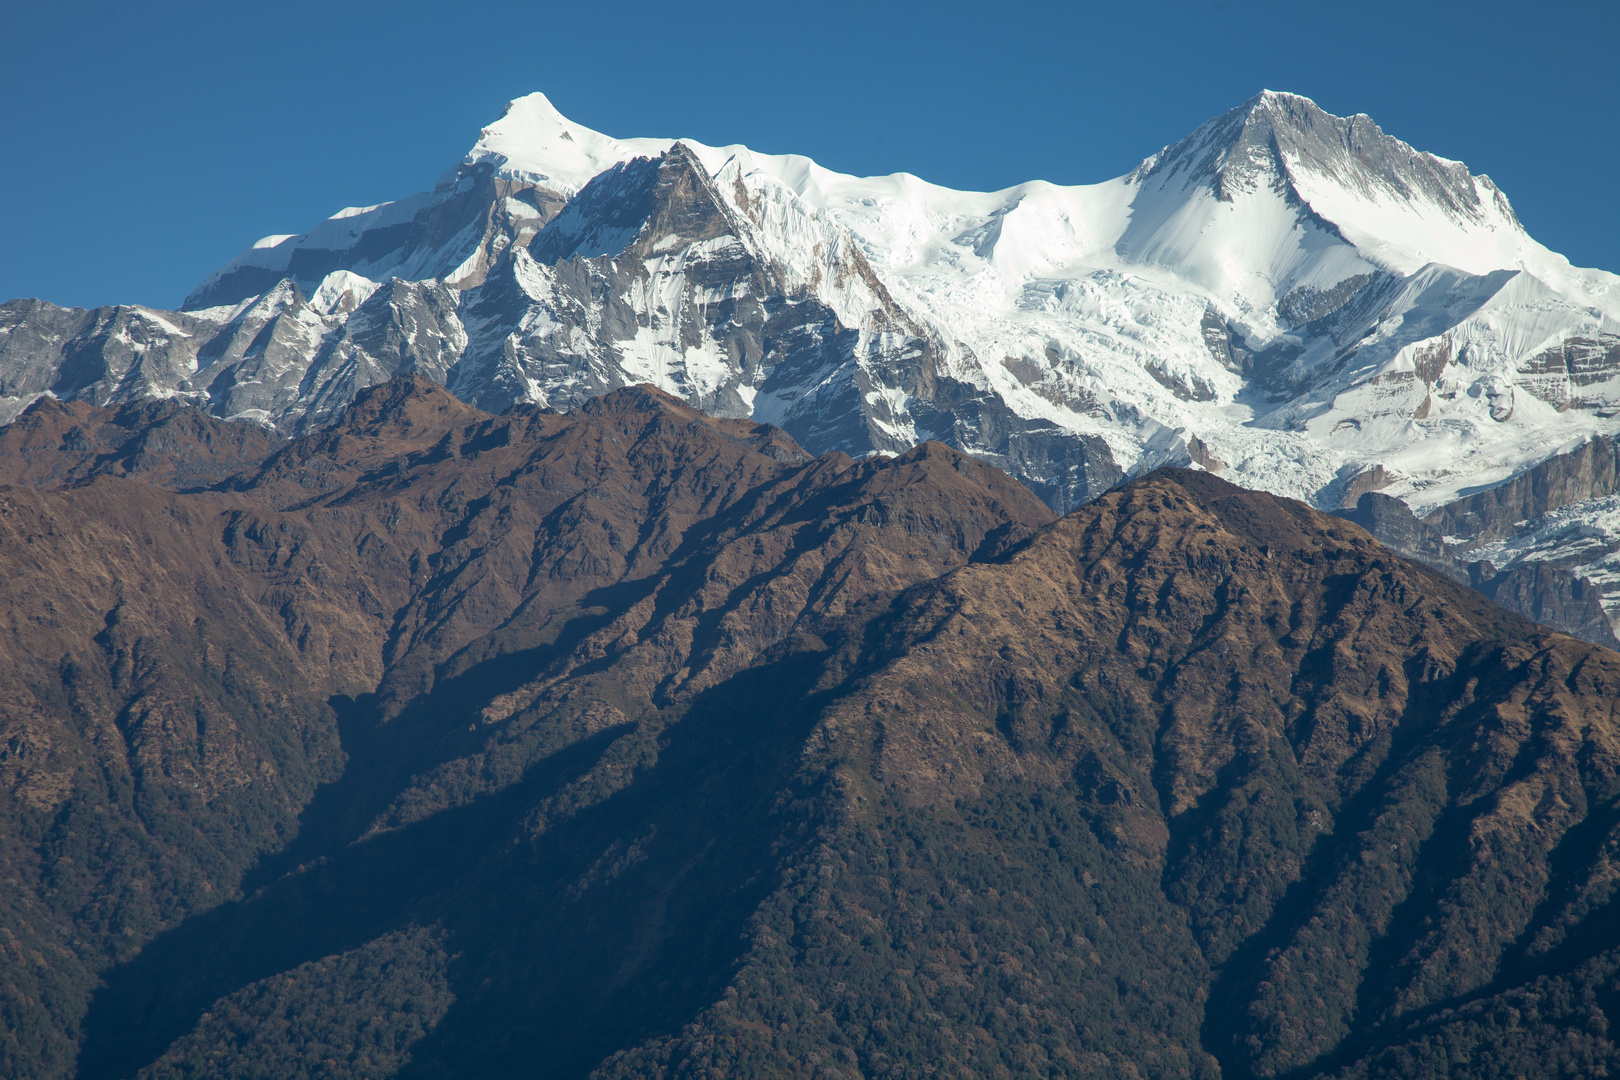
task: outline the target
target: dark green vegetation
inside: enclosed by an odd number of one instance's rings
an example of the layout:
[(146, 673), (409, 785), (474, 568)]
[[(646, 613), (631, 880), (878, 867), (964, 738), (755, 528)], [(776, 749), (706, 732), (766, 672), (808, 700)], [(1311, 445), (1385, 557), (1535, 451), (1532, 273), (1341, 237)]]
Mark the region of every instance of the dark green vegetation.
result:
[(933, 444), (891, 461), (810, 460), (772, 429), (708, 419), (648, 391), (621, 391), (571, 416), (478, 413), (419, 383), (364, 395), (344, 422), (237, 468), (238, 443), (189, 465), (166, 412), (141, 444), (167, 448), (148, 472), (114, 416), (43, 406), (0, 435), (13, 481), (69, 487), (0, 489), (7, 681), (28, 691), (0, 709), (5, 784), (4, 1075), (35, 1077), (1392, 1077), (1601, 1076), (1620, 1067), (1608, 1027), (1620, 1004), (1620, 724), (1620, 656), (1544, 630), (1381, 548), (1354, 526), (1193, 472), (1159, 472), (1059, 521), (1004, 476)]

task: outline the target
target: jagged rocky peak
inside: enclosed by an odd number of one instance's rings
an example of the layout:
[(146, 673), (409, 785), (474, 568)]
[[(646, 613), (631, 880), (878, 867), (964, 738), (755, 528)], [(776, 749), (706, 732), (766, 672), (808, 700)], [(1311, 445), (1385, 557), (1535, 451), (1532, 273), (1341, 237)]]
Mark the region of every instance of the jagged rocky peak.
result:
[(571, 258), (592, 258), (630, 252), (643, 257), (680, 250), (700, 241), (712, 240), (736, 231), (736, 225), (703, 165), (688, 147), (678, 142), (663, 154), (617, 163), (589, 181), (528, 245), (537, 262), (552, 263)]
[(619, 253), (641, 232), (654, 208), (654, 188), (660, 168), (660, 159), (637, 158), (629, 162), (618, 163), (588, 183), (529, 245), (529, 252), (541, 263), (551, 263), (570, 258), (590, 258)]
[(706, 168), (689, 147), (678, 142), (660, 158), (652, 201), (653, 213), (634, 245), (638, 254), (650, 254), (719, 238), (735, 232), (737, 222), (716, 188)]
[(353, 278), (372, 283), (389, 278), (441, 279), (462, 288), (479, 285), (500, 253), (514, 242), (525, 242), (561, 209), (568, 196), (539, 184), (498, 175), (492, 162), (466, 162), (447, 173), (434, 190), (374, 206), (345, 208), (308, 233), (264, 238), (203, 281), (182, 303), (183, 310), (198, 310), (239, 303), (290, 277), (312, 295), (332, 286), (349, 287)]
[(1147, 161), (1138, 172), (1142, 180), (1158, 174), (1180, 174), (1210, 183), (1222, 201), (1265, 186), (1307, 202), (1309, 197), (1294, 185), (1301, 179), (1327, 181), (1369, 200), (1425, 201), (1475, 223), (1488, 224), (1504, 219), (1519, 227), (1506, 198), (1486, 176), (1474, 177), (1463, 163), (1422, 152), (1389, 135), (1367, 114), (1337, 117), (1302, 95), (1265, 90)]

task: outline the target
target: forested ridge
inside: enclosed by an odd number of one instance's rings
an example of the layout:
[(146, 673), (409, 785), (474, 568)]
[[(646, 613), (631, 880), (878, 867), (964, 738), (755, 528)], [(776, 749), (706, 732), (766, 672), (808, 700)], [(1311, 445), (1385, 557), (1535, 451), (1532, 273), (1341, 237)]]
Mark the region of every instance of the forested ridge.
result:
[(6, 596), (0, 738), (6, 911), (0, 917), (0, 1071), (16, 1077), (862, 1076), (1425, 1077), (1602, 1076), (1620, 1063), (1608, 1026), (1620, 999), (1620, 923), (1611, 907), (1620, 855), (1620, 656), (1536, 626), (1380, 546), (1353, 524), (1195, 472), (1163, 469), (1061, 519), (998, 471), (934, 443), (895, 458), (810, 457), (771, 427), (711, 419), (645, 387), (616, 392), (566, 417), (529, 409), (492, 417), (407, 378), (367, 391), (333, 429), (281, 444), (168, 404), (105, 410), (44, 400), (0, 434), (0, 581)]

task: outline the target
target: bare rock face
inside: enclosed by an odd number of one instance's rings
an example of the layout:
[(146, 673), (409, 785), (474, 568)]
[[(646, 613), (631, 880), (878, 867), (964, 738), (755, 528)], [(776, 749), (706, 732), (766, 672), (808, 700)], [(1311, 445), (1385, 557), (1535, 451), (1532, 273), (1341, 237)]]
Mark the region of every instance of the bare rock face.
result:
[(1382, 465), (1376, 465), (1349, 478), (1346, 484), (1343, 502), (1343, 508), (1354, 508), (1365, 493), (1374, 492), (1391, 485), (1395, 479)]
[(1467, 564), (1471, 579), (1501, 604), (1562, 631), (1602, 644), (1613, 645), (1615, 619), (1620, 616), (1620, 583), (1611, 566), (1620, 545), (1612, 520), (1614, 498), (1620, 491), (1620, 448), (1612, 438), (1600, 436), (1548, 459), (1503, 484), (1450, 503), (1427, 516), (1424, 525), (1447, 538), (1446, 546), (1455, 564)]
[(1451, 564), (1451, 557), (1441, 530), (1425, 521), (1418, 519), (1404, 501), (1368, 490), (1360, 495), (1352, 508), (1340, 511), (1337, 515), (1357, 524), (1393, 550), (1409, 558), (1426, 563), (1455, 577), (1464, 577)]
[(1499, 573), (1487, 559), (1470, 564), (1470, 571), (1480, 591), (1500, 605), (1552, 629), (1610, 648), (1620, 648), (1620, 637), (1616, 636), (1613, 619), (1605, 605), (1603, 592), (1590, 578), (1560, 566), (1539, 562), (1524, 563)]
[(309, 236), (278, 238), (297, 242), (285, 258), (254, 258), (257, 248), (213, 274), (188, 296), (181, 307), (192, 310), (234, 306), (271, 290), (284, 279), (318, 282), (337, 271), (380, 276), (380, 267), (410, 279), (447, 279), (457, 288), (478, 285), (496, 256), (512, 241), (527, 242), (561, 208), (566, 198), (546, 185), (497, 177), (489, 164), (470, 164), (453, 169), (432, 192), (379, 208), (338, 215)]
[(1428, 515), (1424, 520), (1442, 534), (1466, 539), (1470, 548), (1514, 535), (1521, 524), (1556, 508), (1620, 492), (1620, 444), (1611, 438), (1599, 437), (1584, 443), (1569, 453), (1554, 456), (1502, 484), (1451, 503)]
[[(1586, 464), (1573, 466), (1560, 457), (1543, 464), (1540, 477), (1520, 476), (1506, 485), (1450, 504), (1425, 519), (1418, 519), (1404, 502), (1372, 491), (1361, 495), (1354, 509), (1336, 514), (1361, 526), (1390, 548), (1475, 588), (1501, 606), (1558, 631), (1608, 648), (1620, 647), (1601, 589), (1580, 570), (1580, 560), (1592, 556), (1590, 539), (1566, 552), (1562, 559), (1539, 550), (1532, 559), (1521, 556), (1499, 568), (1491, 560), (1471, 557), (1488, 540), (1529, 533), (1535, 520), (1505, 520), (1514, 513), (1570, 505), (1560, 499), (1583, 500), (1606, 487), (1601, 448), (1595, 455), (1589, 445), (1571, 456)], [(1458, 535), (1445, 530), (1480, 528), (1482, 540), (1458, 542)], [(1548, 478), (1563, 476), (1549, 488)]]
[(1530, 618), (1543, 625), (1609, 648), (1620, 650), (1620, 643), (1602, 605), (1600, 592), (1590, 579), (1576, 576), (1566, 569), (1543, 562), (1528, 562), (1499, 573), (1489, 561), (1481, 560), (1470, 565), (1476, 588), (1499, 605)]

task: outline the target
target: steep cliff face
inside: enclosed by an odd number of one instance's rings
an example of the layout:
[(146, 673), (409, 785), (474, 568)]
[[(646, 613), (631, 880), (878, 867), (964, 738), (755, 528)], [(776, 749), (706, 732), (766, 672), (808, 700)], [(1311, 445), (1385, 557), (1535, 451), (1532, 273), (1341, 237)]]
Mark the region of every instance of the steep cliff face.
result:
[(431, 192), (379, 206), (346, 208), (306, 235), (267, 237), (206, 279), (184, 300), (183, 309), (195, 310), (234, 306), (271, 290), (282, 280), (302, 282), (313, 291), (321, 282), (355, 280), (366, 285), (396, 277), (410, 280), (439, 279), (458, 289), (478, 285), (501, 252), (513, 243), (527, 243), (561, 208), (573, 191), (564, 186), (498, 175), (489, 163), (468, 162), (448, 172)]
[(1442, 506), (1420, 520), (1403, 501), (1372, 491), (1360, 495), (1354, 507), (1337, 513), (1357, 523), (1393, 549), (1470, 584), (1501, 605), (1552, 628), (1607, 647), (1619, 645), (1612, 620), (1620, 613), (1620, 516), (1615, 497), (1620, 462), (1613, 439), (1600, 437), (1550, 458), (1503, 483)]
[(1620, 649), (1620, 642), (1604, 607), (1599, 590), (1590, 578), (1577, 575), (1564, 568), (1544, 562), (1526, 561), (1501, 571), (1486, 559), (1470, 563), (1473, 584), (1482, 593), (1501, 606), (1530, 618), (1543, 625), (1611, 649)]
[(1446, 534), (1432, 524), (1418, 518), (1405, 503), (1398, 499), (1371, 490), (1361, 494), (1353, 505), (1337, 512), (1336, 516), (1352, 521), (1374, 536), (1387, 547), (1408, 558), (1425, 563), (1459, 580), (1467, 578), (1467, 572), (1456, 564), (1446, 541)]
[[(1616, 495), (1620, 488), (1620, 450), (1613, 439), (1600, 437), (1552, 457), (1502, 484), (1441, 508), (1426, 519), (1428, 525), (1451, 538), (1449, 546), (1459, 561), (1473, 561), (1475, 578), (1503, 577), (1499, 593), (1522, 597), (1537, 610), (1568, 611), (1596, 629), (1599, 611), (1612, 624), (1620, 614), (1620, 515)], [(1599, 628), (1590, 634), (1571, 631), (1608, 645)], [(1515, 609), (1530, 613), (1532, 606)]]
[(1608, 437), (1599, 437), (1583, 443), (1567, 453), (1557, 454), (1505, 482), (1443, 506), (1424, 517), (1425, 522), (1443, 535), (1458, 538), (1469, 550), (1516, 535), (1528, 521), (1570, 505), (1615, 494), (1620, 488), (1620, 444)]

